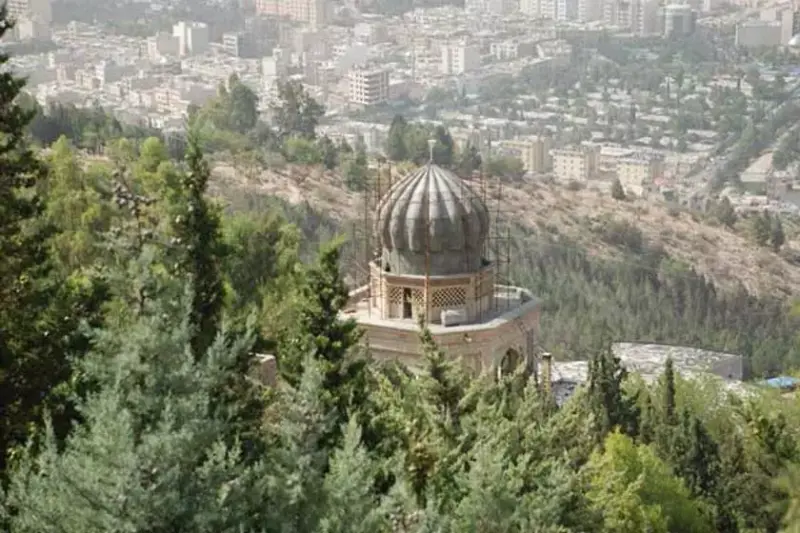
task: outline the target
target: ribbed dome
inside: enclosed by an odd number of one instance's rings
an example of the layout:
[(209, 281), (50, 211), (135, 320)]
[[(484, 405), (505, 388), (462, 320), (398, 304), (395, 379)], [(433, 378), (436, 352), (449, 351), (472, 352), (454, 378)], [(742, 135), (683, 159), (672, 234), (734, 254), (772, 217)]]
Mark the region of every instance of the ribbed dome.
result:
[(416, 275), (450, 275), (477, 271), (482, 265), (481, 251), (489, 230), (489, 213), (484, 203), (461, 179), (452, 173), (433, 164), (428, 164), (396, 183), (381, 201), (377, 215), (377, 233), (382, 242), (384, 265), (388, 264), (390, 273)]

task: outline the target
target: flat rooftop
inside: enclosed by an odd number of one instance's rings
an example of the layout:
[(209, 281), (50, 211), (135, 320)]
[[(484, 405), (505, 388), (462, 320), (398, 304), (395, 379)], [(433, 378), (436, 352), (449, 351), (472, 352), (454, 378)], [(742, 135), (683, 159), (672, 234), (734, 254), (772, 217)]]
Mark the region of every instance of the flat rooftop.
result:
[[(450, 326), (445, 327), (440, 324), (429, 324), (428, 327), (432, 334), (446, 333), (473, 332), (485, 329), (494, 329), (506, 323), (517, 319), (538, 307), (540, 302), (526, 289), (518, 287), (502, 285), (495, 285), (493, 303), (484, 312), (481, 320), (467, 324)], [(379, 326), (403, 330), (418, 331), (417, 319), (381, 318), (380, 310), (376, 308), (370, 309), (368, 293), (363, 286), (350, 294), (362, 292), (364, 296), (349, 307), (343, 314), (349, 318), (354, 318), (361, 324)]]
[[(671, 358), (676, 372), (686, 378), (715, 375), (711, 368), (721, 363), (736, 361), (742, 359), (740, 355), (682, 346), (633, 343), (626, 342), (612, 344), (612, 351), (620, 360), (623, 366), (632, 374), (638, 374), (647, 382), (653, 382), (662, 375), (667, 359)], [(551, 377), (556, 401), (560, 404), (573, 394), (576, 388), (588, 380), (588, 361), (559, 361), (553, 360)], [(742, 382), (737, 380), (723, 380), (732, 391), (743, 390)]]

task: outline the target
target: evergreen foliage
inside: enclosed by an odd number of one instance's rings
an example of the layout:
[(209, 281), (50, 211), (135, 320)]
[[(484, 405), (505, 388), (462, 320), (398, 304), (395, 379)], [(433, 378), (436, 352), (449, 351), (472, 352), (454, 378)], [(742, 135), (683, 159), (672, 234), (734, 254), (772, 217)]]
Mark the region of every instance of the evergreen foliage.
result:
[[(340, 269), (348, 248), (337, 240), (314, 249), (334, 227), (310, 208), (281, 211), (252, 195), (240, 201), (249, 208), (223, 214), (207, 197), (209, 171), (198, 137), (188, 139), (186, 165), (175, 163), (167, 145), (155, 137), (109, 143), (110, 164), (84, 169), (68, 137), (58, 140), (48, 158), (41, 158), (27, 146), (30, 114), (17, 104), (22, 82), (4, 70), (0, 75), (0, 432), (0, 529), (13, 533), (376, 533), (473, 532), (501, 533), (777, 532), (798, 530), (800, 408), (789, 398), (751, 385), (746, 395), (732, 395), (720, 380), (686, 379), (669, 360), (659, 381), (650, 384), (627, 372), (610, 347), (614, 338), (674, 342), (741, 351), (759, 372), (786, 370), (798, 364), (797, 325), (782, 303), (757, 298), (744, 291), (725, 293), (691, 271), (682, 270), (631, 226), (607, 224), (601, 229), (604, 240), (619, 249), (624, 261), (591, 259), (570, 243), (514, 238), (521, 253), (514, 274), (544, 299), (540, 344), (561, 358), (589, 359), (587, 382), (562, 403), (519, 367), (476, 377), (435, 343), (433, 333), (421, 324), (418, 368), (371, 360), (356, 323), (344, 313), (350, 296)], [(475, 170), (477, 150), (455, 160), (448, 132), (410, 124), (397, 117), (390, 135), (390, 159), (428, 157), (427, 137), (436, 137), (435, 160)], [(288, 147), (313, 147), (331, 166), (334, 154), (366, 167), (364, 151), (314, 139), (314, 108), (296, 91), (280, 126)], [(237, 136), (261, 135), (247, 111), (253, 102), (232, 80), (200, 115), (215, 116), (221, 102), (236, 100), (224, 126)], [(250, 376), (254, 353), (275, 352), (280, 374), (277, 386), (265, 386)], [(768, 244), (781, 248), (777, 219), (760, 217)], [(292, 116), (308, 104), (309, 117)]]

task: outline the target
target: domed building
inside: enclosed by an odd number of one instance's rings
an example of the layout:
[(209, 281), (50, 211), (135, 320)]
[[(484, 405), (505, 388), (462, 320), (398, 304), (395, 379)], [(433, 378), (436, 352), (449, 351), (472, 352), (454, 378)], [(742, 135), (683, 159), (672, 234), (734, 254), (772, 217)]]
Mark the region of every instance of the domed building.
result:
[(424, 319), (438, 345), (450, 356), (459, 358), (477, 373), (513, 371), (521, 363), (534, 372), (536, 337), (539, 319), (539, 301), (526, 289), (496, 284), (496, 266), (487, 259), (486, 249), (490, 230), (490, 213), (482, 199), (457, 175), (430, 162), (396, 182), (382, 198), (377, 208), (375, 229), (381, 248), (380, 254), (369, 265), (369, 283), (351, 293), (347, 314), (355, 317), (363, 329), (372, 355), (379, 359), (396, 359), (413, 368), (421, 363), (418, 320)]

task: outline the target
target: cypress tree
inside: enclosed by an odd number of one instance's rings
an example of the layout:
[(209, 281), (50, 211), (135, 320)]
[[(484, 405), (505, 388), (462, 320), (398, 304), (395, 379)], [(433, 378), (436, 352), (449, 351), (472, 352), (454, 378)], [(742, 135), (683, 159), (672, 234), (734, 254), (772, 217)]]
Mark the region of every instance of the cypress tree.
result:
[(220, 267), (225, 251), (221, 237), (219, 216), (208, 202), (205, 196), (210, 175), (210, 169), (202, 154), (196, 134), (191, 134), (188, 143), (186, 164), (189, 170), (183, 175), (183, 193), (184, 211), (175, 218), (175, 230), (180, 248), (179, 270), (189, 275), (192, 282), (193, 299), (189, 322), (194, 331), (192, 342), (193, 353), (197, 359), (201, 358), (212, 344), (218, 332), (224, 303), (224, 286)]
[(666, 362), (663, 377), (663, 396), (662, 407), (665, 421), (667, 425), (673, 426), (677, 424), (676, 407), (676, 398), (675, 379), (674, 364), (672, 359), (668, 358)]

